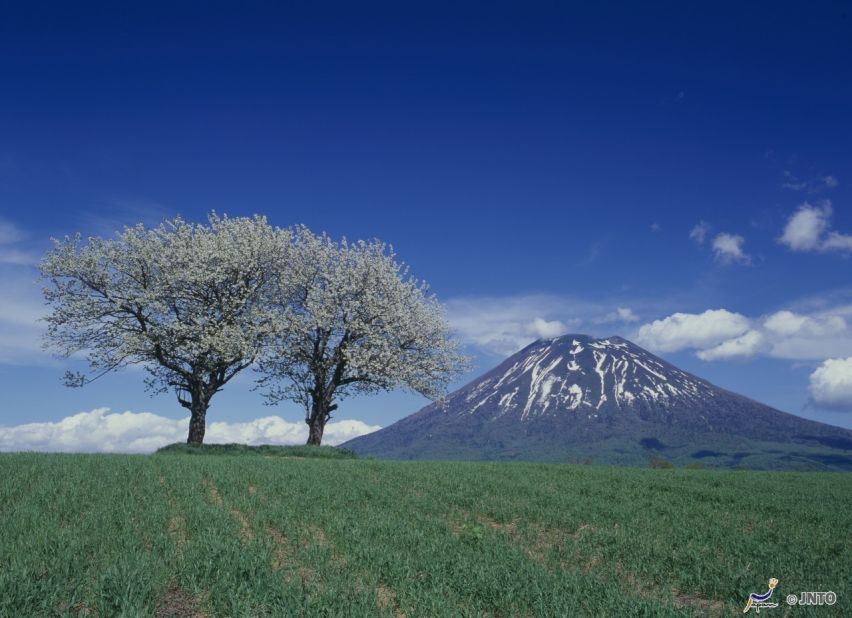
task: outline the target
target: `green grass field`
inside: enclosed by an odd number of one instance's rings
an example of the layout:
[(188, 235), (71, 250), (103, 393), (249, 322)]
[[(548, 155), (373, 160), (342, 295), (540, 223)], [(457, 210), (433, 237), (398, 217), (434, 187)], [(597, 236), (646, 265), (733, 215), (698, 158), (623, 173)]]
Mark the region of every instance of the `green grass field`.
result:
[[(0, 616), (407, 616), (640, 616), (741, 614), (749, 592), (765, 593), (769, 577), (778, 577), (777, 608), (760, 614), (770, 616), (852, 616), (852, 477), (843, 474), (639, 469), (574, 465), (401, 462), (316, 457), (297, 458), (281, 452), (196, 455), (178, 451), (147, 456), (0, 454)], [(787, 607), (786, 594), (812, 590), (837, 592), (838, 602), (832, 607)]]

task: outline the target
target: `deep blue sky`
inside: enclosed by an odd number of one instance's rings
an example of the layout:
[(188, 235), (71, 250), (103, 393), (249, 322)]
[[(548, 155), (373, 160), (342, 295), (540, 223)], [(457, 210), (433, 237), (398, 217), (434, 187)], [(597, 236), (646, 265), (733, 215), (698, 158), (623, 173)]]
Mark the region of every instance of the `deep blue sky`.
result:
[[(148, 398), (134, 372), (105, 379), (81, 391), (67, 391), (59, 384), (64, 365), (35, 350), (29, 316), (39, 312), (31, 260), (46, 249), (51, 234), (109, 234), (122, 225), (176, 215), (201, 220), (211, 208), (231, 215), (265, 213), (277, 224), (303, 223), (336, 236), (383, 238), (447, 304), (455, 324), (494, 323), (521, 341), (534, 336), (533, 319), (546, 320), (552, 329), (638, 337), (640, 327), (679, 312), (701, 314), (711, 308), (741, 314), (756, 328), (781, 309), (811, 320), (799, 334), (813, 344), (790, 343), (782, 355), (765, 346), (737, 357), (703, 361), (695, 356), (723, 340), (657, 348), (664, 357), (716, 383), (794, 413), (852, 427), (843, 396), (827, 406), (816, 405), (808, 378), (826, 358), (851, 359), (852, 323), (849, 251), (819, 245), (828, 233), (852, 234), (852, 10), (848, 3), (595, 3), (528, 3), (341, 5), (326, 3), (285, 9), (274, 3), (156, 3), (128, 5), (83, 3), (6, 4), (0, 11), (0, 323), (1, 425), (53, 420), (99, 406), (181, 417), (171, 397)], [(340, 416), (385, 425), (422, 405), (418, 397), (390, 395), (341, 405)], [(210, 420), (245, 420), (272, 413), (248, 388), (248, 378), (215, 400)], [(792, 215), (806, 202), (828, 222), (822, 238), (804, 249), (778, 242)], [(460, 328), (478, 367), (465, 380), (494, 364), (512, 347)], [(711, 250), (720, 233), (740, 237), (737, 253)], [(701, 245), (689, 233), (702, 220), (710, 226)], [(632, 309), (629, 321), (605, 317), (619, 307)], [(301, 417), (293, 406), (274, 411), (291, 421)], [(832, 379), (846, 389), (845, 375), (834, 371)], [(836, 345), (821, 352), (819, 337)]]

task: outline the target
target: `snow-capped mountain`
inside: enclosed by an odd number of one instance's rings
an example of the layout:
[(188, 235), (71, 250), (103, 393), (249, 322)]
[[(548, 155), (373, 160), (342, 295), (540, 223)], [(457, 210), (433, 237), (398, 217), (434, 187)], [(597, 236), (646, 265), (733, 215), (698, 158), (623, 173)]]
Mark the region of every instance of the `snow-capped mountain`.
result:
[(514, 361), (505, 371), (506, 363), (474, 383), (471, 388), (462, 389), (466, 405), (459, 406), (461, 413), (475, 414), (479, 410), (492, 412), (497, 416), (506, 414), (518, 416), (520, 420), (551, 414), (562, 414), (571, 411), (593, 417), (604, 407), (633, 408), (665, 408), (680, 404), (696, 405), (712, 401), (716, 389), (708, 383), (678, 369), (646, 351), (619, 337), (595, 339), (579, 334), (545, 341), (538, 341), (510, 359)]
[(433, 404), (380, 431), (350, 441), (345, 446), (363, 454), (398, 458), (523, 459), (547, 461), (586, 460), (601, 462), (644, 463), (650, 455), (678, 460), (700, 460), (708, 464), (784, 468), (852, 468), (852, 431), (802, 419), (722, 389), (682, 370), (619, 336), (599, 339), (583, 335), (567, 335), (553, 339), (536, 341), (479, 378), (449, 395), (443, 405)]

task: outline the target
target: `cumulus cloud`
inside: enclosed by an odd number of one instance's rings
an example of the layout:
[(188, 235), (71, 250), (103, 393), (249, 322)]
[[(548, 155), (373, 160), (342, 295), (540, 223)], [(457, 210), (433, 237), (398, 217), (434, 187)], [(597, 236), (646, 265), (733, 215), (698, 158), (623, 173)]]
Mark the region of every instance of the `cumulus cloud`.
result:
[(829, 357), (852, 354), (852, 330), (845, 315), (849, 311), (849, 307), (838, 307), (807, 315), (784, 310), (763, 318), (761, 326), (764, 333), (771, 344), (767, 351), (767, 355), (778, 358), (797, 360), (821, 360)]
[[(132, 412), (114, 413), (105, 407), (66, 417), (56, 422), (41, 422), (10, 426), (0, 426), (0, 451), (112, 452), (135, 453), (146, 453), (171, 443), (185, 441), (188, 429), (188, 417), (176, 420), (149, 413), (136, 413)], [(289, 422), (276, 415), (245, 422), (214, 422), (208, 424), (204, 443), (278, 444), (283, 445), (304, 443), (307, 438), (307, 425), (303, 422)], [(323, 442), (334, 445), (358, 436), (378, 430), (380, 426), (367, 424), (357, 420), (341, 420), (327, 423)]]
[(852, 315), (852, 306), (840, 306), (806, 314), (785, 310), (751, 318), (724, 310), (713, 310), (698, 314), (678, 314), (641, 326), (636, 334), (637, 342), (651, 349), (665, 352), (692, 349), (703, 360), (714, 361), (760, 355), (791, 360), (822, 360), (832, 356), (846, 356), (852, 354), (852, 330), (849, 325), (849, 319)]
[(703, 360), (717, 360), (741, 357), (747, 357), (752, 356), (758, 352), (764, 342), (764, 336), (758, 331), (754, 330), (750, 330), (738, 337), (728, 340), (708, 349), (699, 351), (696, 355)]
[(699, 245), (703, 244), (707, 235), (710, 231), (711, 227), (709, 224), (702, 220), (692, 228), (689, 234), (689, 238), (693, 240)]
[(811, 316), (799, 314), (786, 310), (782, 310), (768, 316), (764, 321), (764, 327), (770, 332), (784, 336), (814, 336), (837, 335), (844, 331), (847, 326), (846, 320), (841, 315), (819, 315)]
[(630, 307), (618, 307), (613, 311), (609, 312), (600, 318), (594, 319), (595, 323), (604, 324), (608, 323), (623, 322), (628, 323), (638, 321), (639, 317)]
[(723, 264), (751, 264), (751, 258), (743, 249), (745, 240), (742, 236), (723, 232), (716, 235), (712, 243), (712, 249), (714, 253), (714, 258), (719, 262)]
[(821, 238), (829, 224), (829, 218), (832, 211), (831, 204), (827, 202), (820, 206), (814, 206), (805, 201), (789, 219), (779, 240), (783, 244), (794, 250), (799, 251), (817, 250), (821, 244)]
[(538, 335), (538, 337), (545, 338), (553, 338), (565, 333), (567, 330), (567, 326), (562, 322), (558, 320), (554, 320), (548, 321), (538, 317), (533, 320), (531, 327), (531, 331)]
[(808, 202), (804, 202), (789, 219), (778, 241), (794, 251), (810, 251), (827, 252), (831, 251), (852, 252), (852, 235), (844, 234), (830, 229), (830, 219), (833, 212), (831, 202), (827, 200), (817, 205), (813, 205)]
[(700, 314), (675, 313), (665, 318), (641, 326), (636, 334), (637, 343), (655, 351), (672, 352), (690, 348), (708, 349), (730, 339), (741, 336), (749, 330), (750, 322), (745, 316), (722, 309), (716, 310), (708, 310)]
[[(725, 232), (720, 232), (713, 237), (710, 247), (717, 262), (727, 265), (736, 264), (743, 264), (747, 265), (751, 263), (751, 256), (746, 253), (744, 249), (745, 237)], [(702, 220), (689, 231), (689, 238), (699, 245), (703, 245), (707, 239), (712, 229), (711, 225)]]
[(826, 409), (841, 411), (852, 411), (852, 357), (826, 360), (811, 374), (809, 388), (812, 401), (816, 406)]

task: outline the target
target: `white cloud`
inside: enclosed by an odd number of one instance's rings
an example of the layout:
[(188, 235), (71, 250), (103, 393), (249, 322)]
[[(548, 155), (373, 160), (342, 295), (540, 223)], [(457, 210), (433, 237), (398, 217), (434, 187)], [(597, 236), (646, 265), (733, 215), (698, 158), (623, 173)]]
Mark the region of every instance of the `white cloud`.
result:
[(35, 272), (31, 277), (23, 276), (17, 272), (8, 272), (8, 269), (0, 269), (0, 284), (4, 292), (0, 296), (0, 363), (15, 364), (44, 363), (50, 361), (50, 356), (41, 350), (41, 338), (43, 326), (38, 319), (46, 313), (40, 290), (35, 281)]
[(814, 206), (805, 201), (789, 219), (782, 235), (779, 239), (781, 243), (796, 251), (806, 251), (819, 249), (821, 242), (821, 237), (829, 225), (828, 220), (832, 212), (831, 204), (827, 201), (821, 206)]
[(738, 337), (749, 330), (750, 322), (745, 316), (722, 309), (708, 310), (700, 314), (676, 313), (663, 319), (646, 324), (640, 327), (636, 336), (637, 343), (655, 351), (672, 352), (689, 348), (707, 348), (715, 346), (729, 339)]
[(126, 226), (130, 226), (142, 222), (148, 227), (154, 227), (164, 220), (172, 217), (179, 213), (154, 200), (142, 197), (112, 195), (103, 197), (97, 212), (80, 212), (79, 225), (90, 234), (101, 236), (107, 238), (113, 237)]
[(780, 187), (796, 191), (804, 190), (807, 186), (807, 183), (801, 180), (785, 169), (783, 173), (785, 179)]
[(839, 182), (837, 178), (831, 175), (824, 175), (819, 178), (822, 182), (827, 188), (835, 188), (839, 186)]
[[(746, 253), (743, 248), (745, 241), (743, 236), (720, 231), (712, 240), (711, 247), (716, 261), (726, 265), (735, 264), (751, 264), (751, 256)], [(703, 245), (712, 229), (711, 225), (702, 220), (690, 230), (689, 237), (699, 245)]]
[(0, 219), (0, 265), (21, 266), (28, 266), (37, 263), (37, 256), (31, 252), (25, 251), (11, 245), (18, 243), (26, 238), (26, 234), (14, 224), (6, 220)]
[(538, 338), (549, 338), (558, 336), (578, 327), (582, 322), (581, 318), (565, 316), (594, 315), (595, 311), (589, 304), (581, 303), (550, 295), (530, 295), (511, 297), (473, 297), (450, 299), (446, 304), (448, 321), (462, 341), (494, 354), (504, 356), (514, 353)]
[(39, 321), (46, 313), (38, 270), (32, 267), (38, 262), (38, 256), (30, 249), (20, 247), (19, 243), (27, 238), (27, 234), (13, 223), (0, 218), (0, 364), (25, 365), (51, 363), (53, 358), (42, 350), (41, 339), (45, 325)]
[(822, 360), (834, 356), (846, 356), (852, 354), (852, 332), (848, 319), (852, 314), (852, 306), (838, 306), (806, 314), (783, 310), (764, 316), (751, 318), (723, 310), (708, 311), (702, 314), (678, 314), (641, 326), (636, 335), (637, 343), (658, 351), (696, 350), (698, 358), (709, 361), (751, 357), (758, 355), (791, 360)]
[(692, 228), (689, 234), (689, 238), (695, 241), (697, 244), (702, 245), (704, 242), (707, 235), (710, 231), (711, 227), (709, 224), (702, 220)]
[[(63, 418), (57, 422), (40, 422), (7, 427), (0, 426), (0, 451), (118, 452), (137, 453), (151, 452), (164, 445), (185, 441), (188, 429), (188, 417), (176, 420), (149, 413), (112, 413), (105, 407)], [(289, 422), (275, 415), (246, 422), (208, 422), (204, 443), (283, 444), (303, 444), (307, 438), (307, 425), (303, 422)], [(341, 420), (327, 423), (323, 443), (334, 445), (382, 428), (375, 425), (369, 425), (357, 420)]]
[(811, 374), (809, 388), (813, 403), (822, 408), (844, 411), (852, 411), (852, 357), (826, 360)]
[(852, 252), (852, 235), (837, 233), (839, 232), (832, 231), (827, 235), (822, 244), (821, 250), (826, 251), (838, 251), (846, 253)]
[(743, 249), (743, 245), (745, 241), (744, 237), (723, 232), (716, 235), (712, 243), (712, 247), (715, 259), (723, 264), (751, 264), (751, 258)]
[(766, 353), (771, 357), (799, 360), (821, 360), (832, 356), (852, 354), (852, 333), (845, 315), (848, 311), (849, 307), (835, 307), (808, 315), (785, 310), (779, 311), (770, 315), (762, 320), (763, 331), (771, 344)]
[(615, 312), (615, 314), (619, 320), (626, 322), (638, 321), (639, 319), (638, 315), (635, 314), (632, 309), (623, 307), (618, 307)]
[[(448, 320), (455, 333), (462, 342), (494, 355), (503, 357), (513, 354), (539, 338), (552, 338), (572, 332), (576, 333), (609, 335), (613, 332), (595, 333), (599, 325), (609, 325), (608, 330), (614, 326), (638, 321), (639, 317), (632, 307), (619, 306), (614, 302), (605, 304), (564, 296), (540, 294), (499, 297), (458, 297), (445, 302)], [(647, 306), (639, 307), (643, 312), (647, 311)]]
[(787, 189), (795, 191), (805, 191), (808, 193), (817, 193), (827, 189), (832, 189), (839, 186), (839, 181), (835, 176), (828, 174), (819, 174), (810, 180), (803, 180), (797, 177), (789, 171), (783, 171), (784, 177), (781, 187)]
[(639, 320), (639, 316), (629, 307), (618, 307), (613, 311), (608, 313), (601, 317), (594, 320), (595, 323), (602, 324), (618, 322), (634, 322)]
[(795, 251), (815, 251), (826, 252), (831, 251), (852, 252), (852, 235), (845, 234), (830, 230), (830, 218), (833, 212), (831, 202), (827, 200), (818, 205), (813, 205), (805, 201), (789, 219), (779, 240), (780, 243)]
[(0, 219), (0, 245), (12, 244), (23, 240), (26, 236), (20, 228), (8, 221)]
[(21, 266), (28, 266), (36, 264), (38, 260), (37, 256), (35, 254), (12, 247), (0, 247), (0, 265)]
[(563, 334), (566, 332), (568, 327), (562, 322), (557, 320), (548, 321), (538, 317), (533, 320), (531, 327), (532, 332), (536, 333), (540, 338), (553, 338)]
[(709, 361), (752, 356), (760, 350), (764, 342), (764, 336), (758, 331), (754, 330), (751, 330), (738, 337), (728, 340), (708, 349), (699, 351), (697, 355), (700, 359)]
[(799, 314), (786, 310), (782, 310), (768, 316), (764, 321), (764, 327), (772, 333), (784, 336), (795, 336), (799, 335), (814, 336), (837, 335), (844, 331), (847, 326), (845, 319), (838, 315), (822, 315), (810, 316)]

